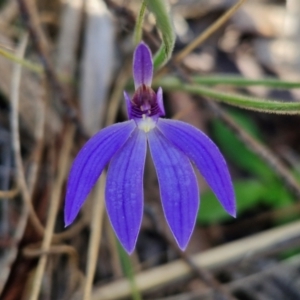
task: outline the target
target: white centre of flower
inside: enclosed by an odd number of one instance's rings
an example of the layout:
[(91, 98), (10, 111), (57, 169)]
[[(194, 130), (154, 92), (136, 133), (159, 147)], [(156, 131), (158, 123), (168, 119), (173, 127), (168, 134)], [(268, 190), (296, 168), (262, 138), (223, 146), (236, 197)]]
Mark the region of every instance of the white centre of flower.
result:
[(144, 114), (143, 113), (141, 121), (140, 119), (138, 123), (139, 130), (140, 129), (146, 132), (146, 133), (153, 129), (156, 125), (156, 122), (152, 119), (154, 118), (149, 117)]

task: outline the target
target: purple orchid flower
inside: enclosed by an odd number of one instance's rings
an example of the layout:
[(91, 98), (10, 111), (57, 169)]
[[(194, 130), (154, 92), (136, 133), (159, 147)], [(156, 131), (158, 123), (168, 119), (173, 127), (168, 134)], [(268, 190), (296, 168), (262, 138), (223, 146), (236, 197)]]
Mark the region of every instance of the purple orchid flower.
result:
[(193, 231), (199, 206), (199, 193), (197, 181), (192, 164), (193, 163), (203, 176), (224, 208), (230, 215), (235, 216), (235, 199), (230, 175), (224, 159), (217, 147), (204, 133), (192, 126), (180, 121), (161, 119), (165, 114), (163, 103), (163, 97), (161, 88), (155, 93), (151, 88), (153, 65), (150, 49), (142, 41), (137, 47), (134, 54), (133, 69), (135, 92), (132, 99), (124, 91), (128, 114), (130, 120), (107, 127), (96, 134), (86, 143), (77, 156), (71, 169), (68, 181), (65, 208), (65, 226), (71, 225), (84, 202), (106, 165), (110, 162), (108, 170), (105, 194), (106, 207), (111, 224), (120, 242), (129, 254), (133, 252), (142, 220), (143, 210), (143, 178), (146, 153), (148, 143), (157, 174), (164, 213), (168, 224), (180, 248), (185, 249)]

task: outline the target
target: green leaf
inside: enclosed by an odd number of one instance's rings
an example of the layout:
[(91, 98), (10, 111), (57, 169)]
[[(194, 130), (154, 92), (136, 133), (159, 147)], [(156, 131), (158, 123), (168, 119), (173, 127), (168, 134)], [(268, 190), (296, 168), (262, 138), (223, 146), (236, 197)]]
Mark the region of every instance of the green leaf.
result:
[(158, 51), (154, 57), (154, 65), (155, 69), (158, 69), (168, 62), (172, 54), (175, 42), (175, 36), (171, 20), (171, 16), (167, 9), (165, 0), (147, 0), (147, 6), (149, 10), (153, 13), (156, 19), (156, 23), (162, 35), (162, 44)]
[(203, 85), (228, 85), (237, 87), (258, 86), (263, 86), (275, 89), (289, 89), (300, 88), (300, 82), (284, 81), (279, 79), (273, 78), (252, 79), (246, 78), (239, 76), (227, 74), (218, 74), (220, 75), (206, 76), (194, 76), (193, 79), (194, 82)]
[(300, 102), (287, 102), (283, 100), (264, 99), (247, 96), (245, 95), (230, 93), (223, 92), (205, 87), (195, 84), (187, 84), (182, 82), (175, 77), (166, 77), (159, 80), (155, 84), (160, 86), (165, 90), (176, 91), (174, 90), (184, 91), (192, 94), (199, 95), (214, 99), (228, 104), (234, 106), (245, 109), (256, 111), (269, 113), (284, 114), (300, 114)]

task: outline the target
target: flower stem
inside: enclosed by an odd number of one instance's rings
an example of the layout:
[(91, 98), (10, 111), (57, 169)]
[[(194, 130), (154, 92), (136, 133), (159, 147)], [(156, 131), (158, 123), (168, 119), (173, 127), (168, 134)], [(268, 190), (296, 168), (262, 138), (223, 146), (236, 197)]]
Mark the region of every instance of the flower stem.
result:
[(123, 248), (120, 244), (121, 243), (117, 242), (118, 247), (118, 251), (122, 266), (125, 276), (128, 278), (131, 288), (132, 299), (135, 300), (142, 300), (141, 295), (137, 287), (134, 271), (130, 258)]
[(134, 31), (134, 44), (137, 45), (142, 39), (142, 32), (143, 24), (146, 8), (146, 0), (143, 0), (137, 19)]

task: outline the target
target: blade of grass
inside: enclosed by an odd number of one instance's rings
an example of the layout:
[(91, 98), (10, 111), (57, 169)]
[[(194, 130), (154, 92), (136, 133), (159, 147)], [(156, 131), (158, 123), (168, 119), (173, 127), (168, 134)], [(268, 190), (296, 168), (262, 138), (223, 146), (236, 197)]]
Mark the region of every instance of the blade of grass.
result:
[(256, 86), (260, 86), (269, 87), (275, 89), (287, 89), (300, 88), (300, 82), (286, 81), (274, 78), (250, 79), (239, 76), (232, 75), (220, 74), (221, 75), (207, 76), (195, 76), (191, 79), (196, 83), (204, 85), (228, 85), (237, 87)]
[(188, 92), (192, 94), (204, 96), (219, 101), (223, 102), (230, 105), (245, 109), (256, 111), (269, 113), (284, 114), (300, 114), (300, 102), (289, 102), (281, 101), (270, 99), (264, 99), (256, 98), (239, 94), (228, 93), (219, 91), (194, 84), (189, 84), (183, 83), (178, 79), (174, 77), (166, 77), (158, 81), (154, 84), (161, 86), (165, 91), (172, 90), (172, 91), (177, 90)]

